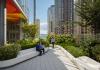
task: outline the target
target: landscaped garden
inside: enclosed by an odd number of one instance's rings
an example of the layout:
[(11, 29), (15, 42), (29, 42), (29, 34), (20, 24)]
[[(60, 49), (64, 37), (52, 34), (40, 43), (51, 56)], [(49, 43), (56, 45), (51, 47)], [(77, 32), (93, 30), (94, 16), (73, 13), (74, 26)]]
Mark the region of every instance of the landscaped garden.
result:
[[(60, 45), (74, 56), (77, 57), (83, 56), (87, 56), (93, 59), (95, 59), (95, 60), (100, 62), (100, 45), (99, 41), (94, 39), (90, 38), (83, 40), (81, 40), (81, 41), (77, 43), (77, 42), (74, 37), (73, 39), (73, 36), (67, 35), (54, 35), (56, 42), (56, 44)], [(49, 41), (50, 43), (50, 36), (51, 38), (50, 34), (47, 38)]]
[(19, 41), (13, 44), (8, 44), (1, 47), (0, 48), (0, 61), (4, 60), (13, 59), (11, 58), (16, 58), (19, 53), (19, 51), (31, 48), (34, 48), (37, 44), (37, 43), (41, 41), (41, 42), (45, 47), (49, 47), (49, 45), (48, 41), (41, 39), (33, 39), (35, 40), (29, 39), (22, 39), (24, 40), (19, 40)]
[[(80, 40), (80, 42), (77, 42), (75, 38), (72, 37), (74, 36), (68, 35), (54, 35), (56, 41), (55, 42), (56, 45), (60, 45), (66, 50), (72, 54), (72, 55), (76, 57), (85, 56), (91, 57), (91, 58), (96, 60), (100, 62), (100, 44), (99, 40), (97, 40), (93, 38), (88, 38)], [(6, 60), (14, 58), (16, 58), (19, 53), (19, 51), (31, 48), (33, 48), (38, 44), (36, 43), (40, 42), (44, 45), (46, 46), (44, 47), (49, 47), (50, 41), (50, 39), (52, 35), (48, 35), (47, 38), (48, 39), (44, 39), (36, 38), (35, 35), (34, 36), (34, 37), (31, 35), (30, 36), (28, 31), (30, 31), (27, 29), (30, 29), (25, 26), (26, 30), (25, 28), (26, 32), (25, 30), (26, 36), (27, 37), (23, 39), (15, 42), (16, 43), (10, 44), (5, 45), (1, 47), (0, 48), (0, 61)], [(36, 34), (37, 33), (32, 32), (34, 33), (29, 33), (32, 34)]]
[[(71, 37), (73, 36), (67, 35), (54, 35), (56, 41), (55, 41), (56, 43), (54, 44), (60, 45), (66, 50), (72, 54), (73, 56), (78, 57), (83, 56), (87, 56), (92, 58), (98, 61), (100, 61), (100, 45), (98, 40), (92, 39), (88, 38), (90, 39), (81, 40), (81, 41), (77, 43), (75, 39), (76, 38)], [(5, 45), (2, 47), (0, 47), (0, 60), (3, 61), (1, 60), (6, 60), (11, 59), (17, 57), (17, 56), (19, 53), (19, 51), (31, 48), (34, 48), (37, 44), (37, 43), (41, 41), (41, 43), (45, 45), (45, 47), (49, 47), (50, 39), (51, 37), (52, 36), (48, 35), (47, 39), (41, 39), (37, 38), (33, 39), (26, 39), (20, 40), (13, 44), (9, 44)]]
[(17, 54), (21, 54), (19, 52), (22, 50), (24, 50), (36, 47), (37, 43), (40, 42), (46, 47), (49, 47), (49, 42), (47, 40), (41, 39), (36, 37), (37, 33), (37, 29), (38, 29), (36, 25), (34, 24), (35, 25), (24, 24), (22, 28), (25, 36), (24, 39), (16, 41), (17, 42), (7, 44), (3, 46), (0, 46), (0, 61), (12, 59), (17, 57), (19, 55)]
[[(83, 56), (87, 56), (100, 62), (100, 41), (94, 38), (79, 39), (81, 40), (78, 43), (77, 41), (74, 37), (73, 39), (73, 36), (69, 35), (54, 35), (56, 42), (55, 44), (60, 45), (65, 49), (70, 52), (73, 56), (78, 57)], [(23, 33), (24, 31), (24, 36), (25, 36), (23, 40), (20, 40), (13, 44), (9, 44), (5, 45), (2, 47), (0, 47), (0, 60), (6, 60), (11, 59), (17, 57), (17, 54), (18, 56), (20, 50), (26, 50), (24, 49), (34, 48), (37, 44), (37, 42), (41, 41), (47, 48), (49, 45), (51, 36), (49, 35), (48, 34), (47, 40), (36, 38), (35, 37), (37, 34), (38, 29), (37, 26), (32, 24), (33, 25), (25, 24), (22, 27)], [(97, 0), (94, 2), (90, 0), (84, 0), (84, 3), (81, 3), (80, 5), (80, 3), (76, 5), (77, 9), (78, 10), (76, 10), (82, 21), (81, 22), (77, 22), (80, 26), (84, 28), (84, 27), (88, 28), (86, 27), (91, 27), (92, 31), (93, 29), (96, 34), (100, 33), (100, 24), (99, 26), (100, 20), (100, 0)], [(99, 27), (94, 27), (97, 26)]]

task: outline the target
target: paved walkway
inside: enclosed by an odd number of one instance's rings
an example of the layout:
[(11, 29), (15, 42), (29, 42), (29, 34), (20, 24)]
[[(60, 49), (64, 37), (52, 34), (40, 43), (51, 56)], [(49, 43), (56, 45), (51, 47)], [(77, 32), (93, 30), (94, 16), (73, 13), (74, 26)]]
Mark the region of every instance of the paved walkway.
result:
[(34, 58), (28, 60), (14, 66), (4, 69), (0, 69), (1, 70), (78, 70), (74, 64), (73, 66), (73, 64), (65, 55), (59, 48), (54, 48), (56, 49), (50, 49), (48, 52), (41, 56), (38, 56)]

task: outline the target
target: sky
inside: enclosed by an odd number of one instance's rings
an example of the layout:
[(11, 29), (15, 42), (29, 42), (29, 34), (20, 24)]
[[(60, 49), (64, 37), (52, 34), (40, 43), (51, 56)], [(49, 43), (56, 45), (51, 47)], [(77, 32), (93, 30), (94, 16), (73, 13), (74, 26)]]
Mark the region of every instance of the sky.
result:
[[(47, 12), (48, 8), (52, 5), (54, 5), (54, 0), (36, 0), (37, 4), (36, 7), (37, 5), (36, 10), (36, 14), (37, 12), (36, 17), (38, 19), (40, 19), (40, 34), (47, 34), (48, 29), (47, 31), (48, 27), (47, 29)], [(29, 20), (31, 24), (33, 20), (33, 4), (32, 0), (29, 0)]]

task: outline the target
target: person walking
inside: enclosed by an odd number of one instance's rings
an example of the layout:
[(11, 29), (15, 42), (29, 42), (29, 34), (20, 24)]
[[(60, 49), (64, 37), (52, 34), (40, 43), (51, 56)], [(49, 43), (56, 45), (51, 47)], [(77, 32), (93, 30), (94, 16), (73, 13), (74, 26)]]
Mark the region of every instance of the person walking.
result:
[(55, 38), (53, 37), (51, 37), (51, 43), (53, 48), (54, 48), (55, 40)]

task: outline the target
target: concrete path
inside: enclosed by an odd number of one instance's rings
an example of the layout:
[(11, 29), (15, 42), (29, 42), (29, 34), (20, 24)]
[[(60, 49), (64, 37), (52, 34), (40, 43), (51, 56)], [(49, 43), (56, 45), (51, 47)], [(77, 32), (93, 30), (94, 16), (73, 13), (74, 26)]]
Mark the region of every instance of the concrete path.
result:
[(14, 66), (8, 68), (2, 69), (0, 69), (1, 70), (79, 70), (77, 68), (66, 56), (59, 48), (54, 48), (56, 49), (50, 49), (48, 52), (41, 56), (38, 56), (34, 58), (28, 60)]

